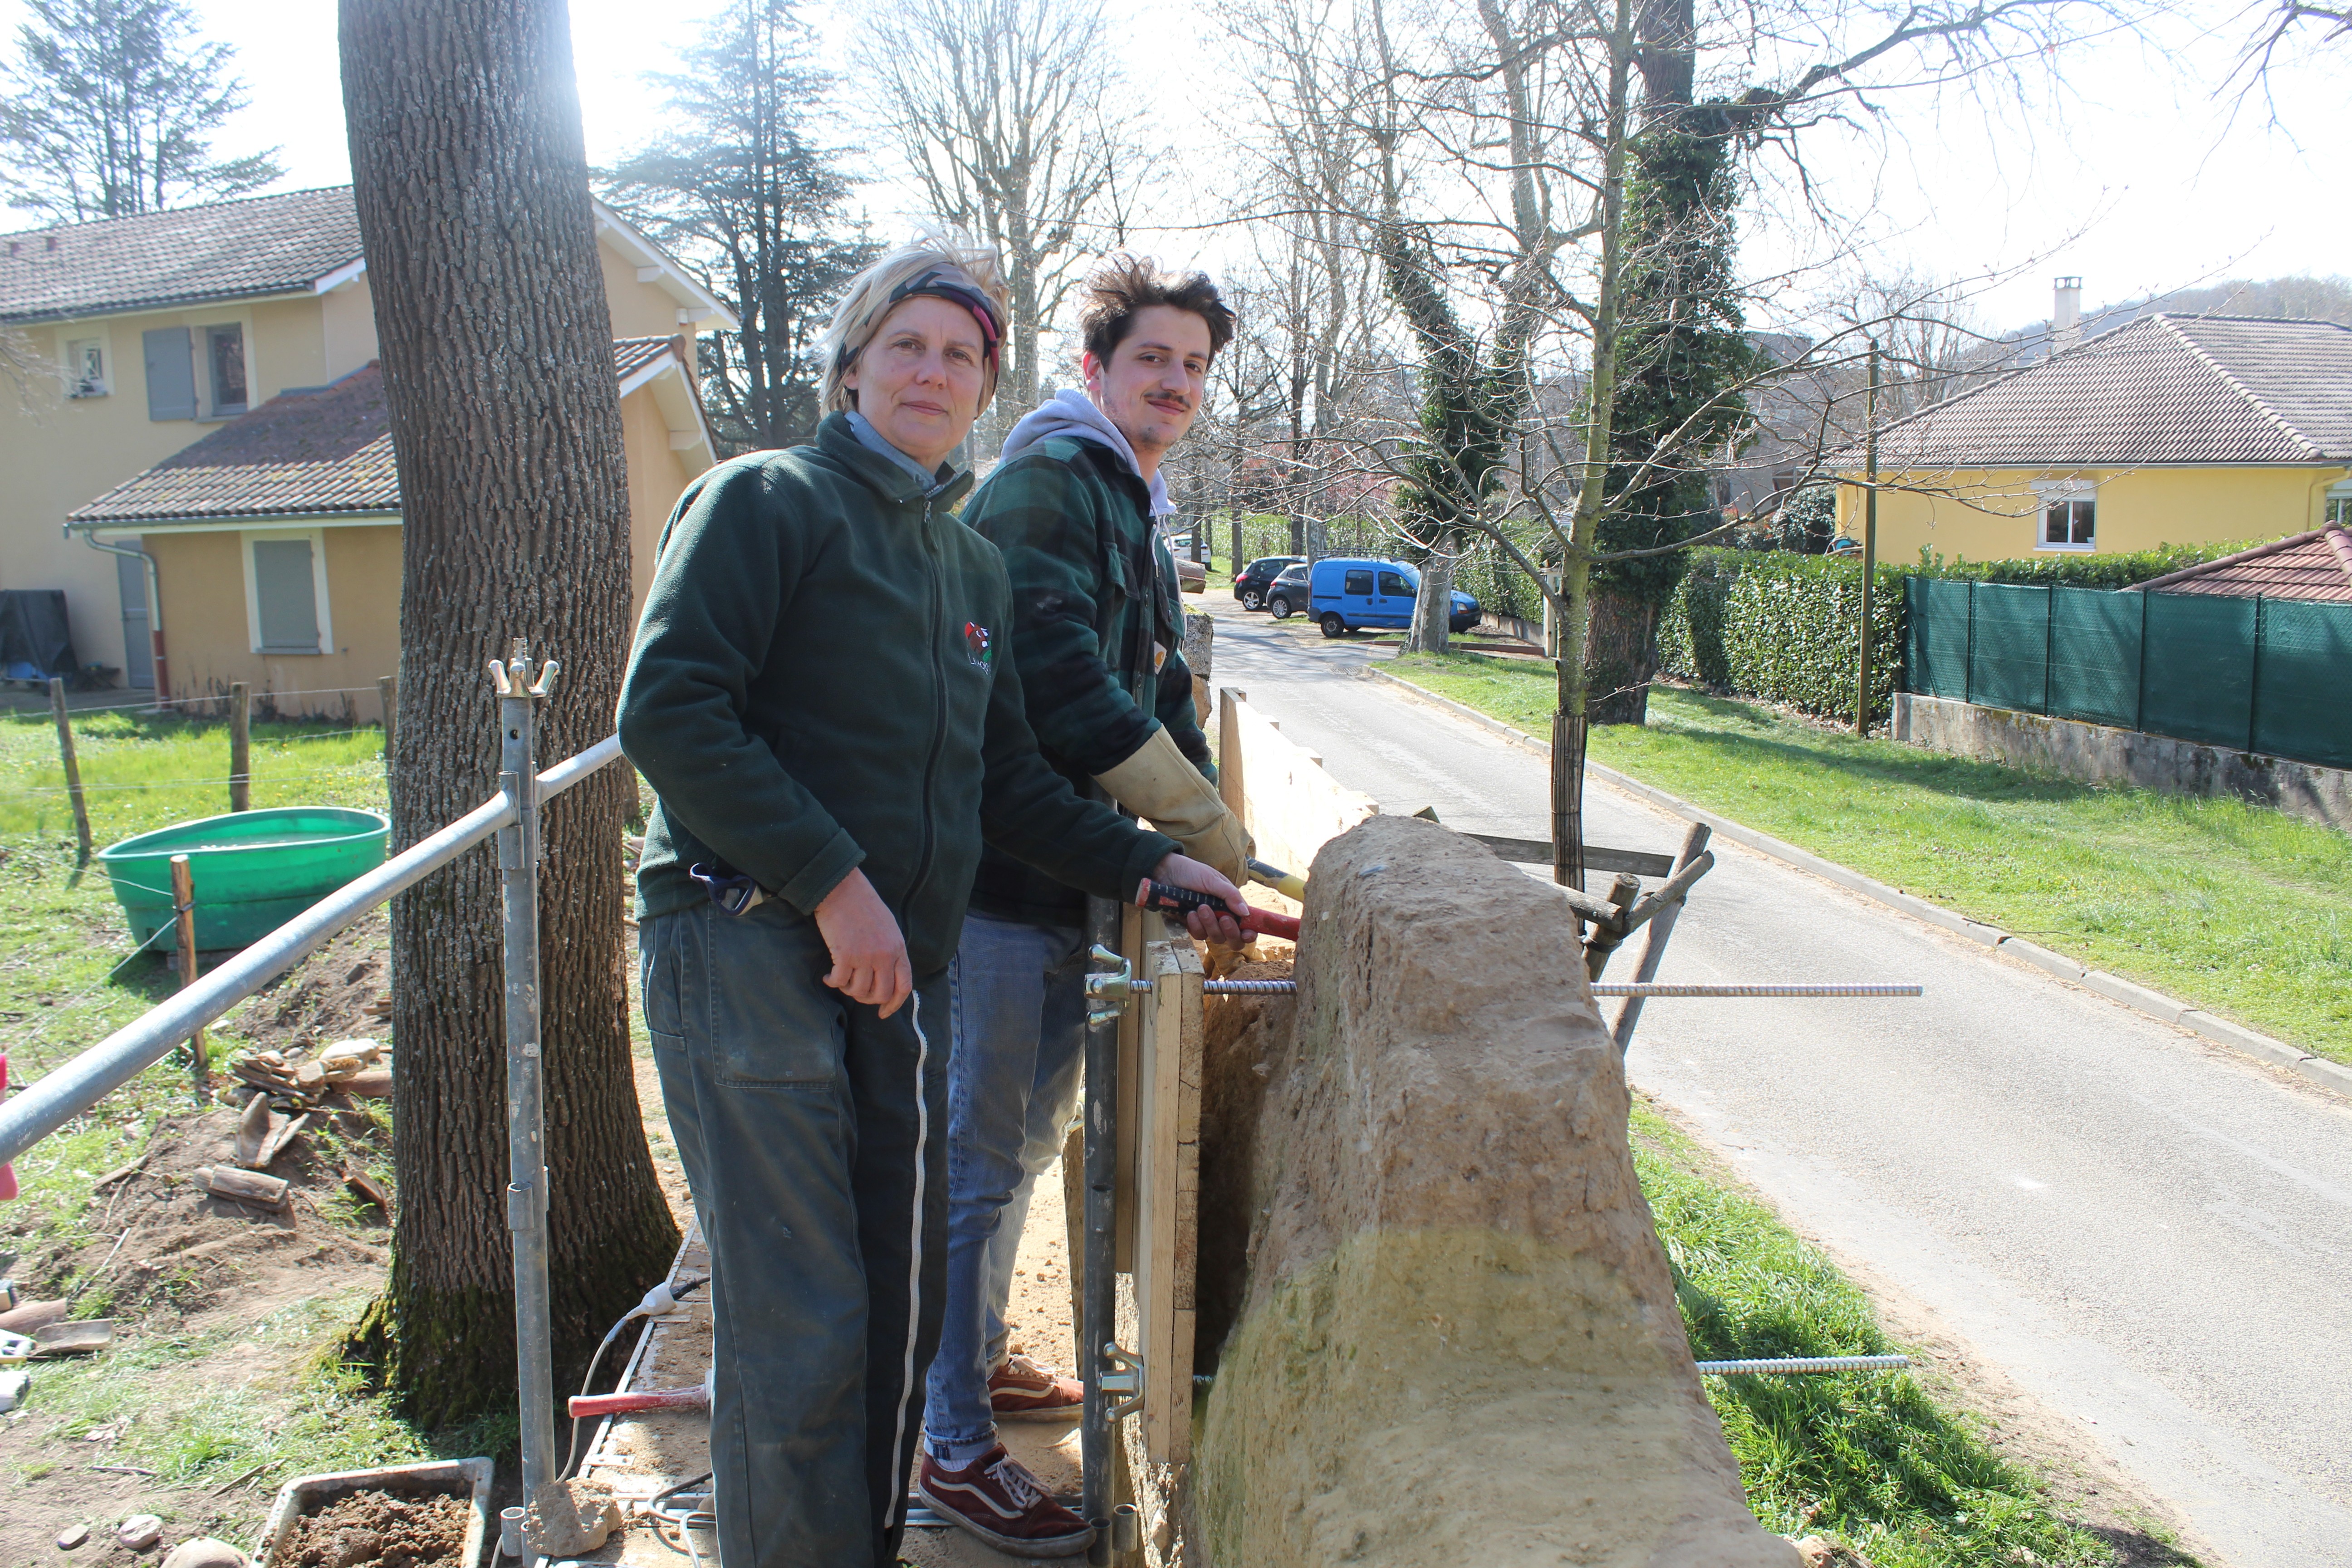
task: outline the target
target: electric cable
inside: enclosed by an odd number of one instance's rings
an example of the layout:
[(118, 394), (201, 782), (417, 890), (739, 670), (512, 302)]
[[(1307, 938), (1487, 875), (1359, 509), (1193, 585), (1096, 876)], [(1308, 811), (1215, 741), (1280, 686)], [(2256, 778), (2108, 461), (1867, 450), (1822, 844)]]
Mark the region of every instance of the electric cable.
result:
[[(686, 1295), (707, 1282), (707, 1276), (682, 1283), (673, 1290), (667, 1279), (655, 1287), (609, 1330), (592, 1356), (579, 1393), (583, 1397), (589, 1394), (596, 1372), (604, 1354), (628, 1323), (640, 1317), (648, 1317), (666, 1312), (682, 1302)], [(581, 1425), (583, 1416), (571, 1416), (571, 1441), (566, 1464), (557, 1475), (558, 1481), (571, 1479), (580, 1460)]]
[(717, 1522), (715, 1512), (706, 1507), (690, 1507), (681, 1513), (664, 1509), (663, 1502), (693, 1486), (715, 1479), (713, 1472), (706, 1471), (656, 1493), (646, 1504), (646, 1517), (652, 1523), (656, 1536), (674, 1552), (681, 1549), (670, 1538), (665, 1525), (676, 1529), (684, 1551), (697, 1568), (701, 1568), (702, 1560), (691, 1536), (694, 1530), (715, 1530)]

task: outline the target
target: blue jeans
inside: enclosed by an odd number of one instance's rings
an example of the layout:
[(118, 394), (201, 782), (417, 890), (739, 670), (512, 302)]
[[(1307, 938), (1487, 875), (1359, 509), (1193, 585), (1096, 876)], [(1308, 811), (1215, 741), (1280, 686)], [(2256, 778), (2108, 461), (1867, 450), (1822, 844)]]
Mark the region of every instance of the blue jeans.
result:
[(642, 994), (668, 1116), (710, 1254), (715, 1373), (709, 1435), (721, 1563), (728, 1568), (885, 1568), (898, 1562), (907, 1475), (921, 1425), (919, 1377), (933, 1351), (944, 1282), (944, 975), (919, 980), (911, 1004), (886, 1020), (821, 983), (832, 961), (814, 922), (773, 900), (739, 918), (705, 906), (657, 916), (640, 927)]
[(1035, 1178), (1056, 1160), (1077, 1096), (1084, 1043), (1087, 946), (1080, 928), (1042, 928), (971, 912), (964, 921), (959, 952), (949, 971), (949, 1003), (953, 1036), (949, 1074), (948, 1220), (946, 1313), (940, 1347), (929, 1373), (926, 1427), (931, 1451), (947, 1463), (963, 1464), (993, 1444), (995, 1429), (987, 1383), (1006, 1354), (1010, 1284)]

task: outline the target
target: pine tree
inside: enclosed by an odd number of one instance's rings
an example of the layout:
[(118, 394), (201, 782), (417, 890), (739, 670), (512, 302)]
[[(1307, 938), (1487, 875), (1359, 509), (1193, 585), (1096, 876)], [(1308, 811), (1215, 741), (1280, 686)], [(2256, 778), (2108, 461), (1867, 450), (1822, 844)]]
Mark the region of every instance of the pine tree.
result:
[(720, 445), (731, 450), (785, 447), (809, 440), (822, 416), (814, 347), (841, 290), (878, 248), (853, 232), (845, 209), (848, 183), (811, 132), (833, 78), (809, 66), (809, 30), (798, 16), (798, 0), (740, 0), (708, 22), (698, 40), (680, 52), (684, 70), (649, 78), (665, 89), (669, 132), (603, 176), (608, 197), (676, 255), (697, 266), (741, 321), (740, 332), (715, 334), (702, 360), (704, 395)]
[(284, 177), (275, 148), (228, 160), (212, 156), (211, 138), (247, 100), (247, 88), (228, 71), (236, 51), (229, 45), (201, 40), (193, 12), (182, 0), (26, 0), (31, 18), (18, 27), (16, 60), (0, 70), (0, 201), (54, 222), (76, 223), (138, 215), (194, 202), (227, 199), (257, 190)]

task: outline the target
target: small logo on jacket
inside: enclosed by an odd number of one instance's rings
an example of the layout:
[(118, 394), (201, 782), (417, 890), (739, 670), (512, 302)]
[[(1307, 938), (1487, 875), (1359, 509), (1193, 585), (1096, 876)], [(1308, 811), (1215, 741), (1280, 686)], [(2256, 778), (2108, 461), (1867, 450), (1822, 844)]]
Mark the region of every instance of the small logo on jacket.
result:
[(992, 659), (992, 636), (989, 628), (968, 621), (963, 630), (970, 663), (975, 667), (989, 668)]

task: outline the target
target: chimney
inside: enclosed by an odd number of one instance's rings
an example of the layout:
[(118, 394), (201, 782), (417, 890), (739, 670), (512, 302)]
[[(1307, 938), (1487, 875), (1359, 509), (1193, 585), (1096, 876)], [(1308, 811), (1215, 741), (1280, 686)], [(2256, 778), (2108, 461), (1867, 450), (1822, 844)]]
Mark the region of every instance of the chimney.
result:
[(2082, 279), (2079, 276), (2061, 276), (2054, 279), (2054, 300), (2052, 321), (2052, 353), (2062, 353), (2078, 344), (2081, 336), (2080, 319)]

